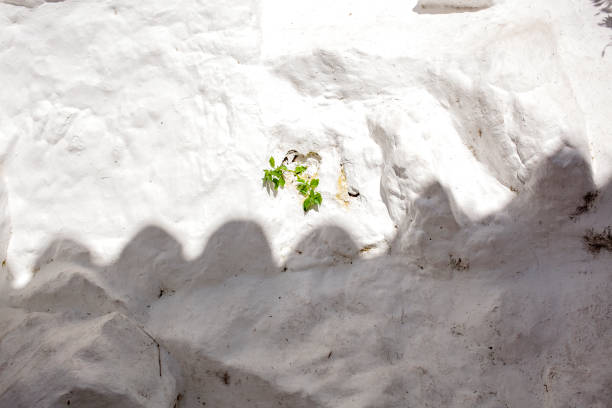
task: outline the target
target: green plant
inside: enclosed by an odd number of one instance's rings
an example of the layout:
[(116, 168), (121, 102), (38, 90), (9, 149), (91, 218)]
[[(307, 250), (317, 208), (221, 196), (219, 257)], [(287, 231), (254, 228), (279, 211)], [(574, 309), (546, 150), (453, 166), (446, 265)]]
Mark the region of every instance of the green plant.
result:
[(264, 175), (263, 180), (264, 184), (272, 187), (276, 190), (278, 190), (278, 187), (284, 187), (285, 183), (284, 172), (288, 170), (286, 166), (282, 165), (275, 167), (275, 162), (273, 157), (270, 157), (269, 162), (271, 168), (270, 170), (264, 169)]
[(308, 179), (301, 176), (308, 168), (305, 166), (296, 166), (294, 170), (288, 169), (285, 165), (275, 166), (275, 161), (273, 157), (270, 157), (269, 162), (271, 169), (264, 169), (263, 183), (277, 191), (279, 186), (284, 187), (286, 183), (285, 177), (285, 173), (291, 173), (295, 176), (298, 183), (297, 185), (297, 189), (302, 195), (306, 197), (303, 202), (303, 209), (306, 212), (322, 203), (322, 197), (320, 193), (315, 191), (315, 190), (319, 183), (319, 179)]
[(303, 208), (305, 212), (306, 212), (318, 205), (322, 204), (322, 197), (320, 193), (315, 191), (315, 190), (319, 183), (319, 179), (313, 179), (309, 181), (305, 180), (298, 176), (297, 178), (298, 182), (297, 189), (302, 195), (306, 197), (303, 202)]

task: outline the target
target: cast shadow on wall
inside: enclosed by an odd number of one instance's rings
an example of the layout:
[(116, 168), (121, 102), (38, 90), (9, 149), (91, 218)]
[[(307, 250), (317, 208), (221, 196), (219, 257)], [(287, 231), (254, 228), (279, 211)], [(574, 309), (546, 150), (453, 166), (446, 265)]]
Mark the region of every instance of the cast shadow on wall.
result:
[[(315, 230), (300, 241), (284, 264), (276, 264), (265, 231), (256, 223), (245, 219), (226, 222), (212, 234), (201, 254), (191, 261), (184, 257), (181, 244), (171, 234), (156, 226), (145, 227), (127, 244), (114, 264), (102, 265), (93, 262), (89, 249), (77, 242), (64, 239), (53, 242), (38, 259), (33, 279), (25, 289), (13, 291), (9, 297), (9, 306), (44, 313), (69, 313), (80, 319), (98, 318), (110, 313), (121, 313), (139, 325), (147, 322), (151, 308), (158, 302), (164, 302), (170, 297), (179, 298), (184, 294), (245, 279), (249, 282), (273, 282), (276, 278), (317, 268), (331, 271), (350, 270), (354, 263), (365, 269), (373, 269), (390, 258), (402, 258), (408, 266), (405, 273), (413, 273), (427, 278), (448, 280), (459, 274), (467, 276), (475, 270), (493, 269), (498, 265), (487, 263), (493, 250), (500, 260), (526, 250), (531, 243), (554, 235), (564, 226), (575, 225), (575, 245), (588, 250), (584, 240), (588, 229), (601, 230), (607, 227), (588, 217), (596, 208), (600, 219), (612, 217), (612, 191), (610, 182), (597, 192), (593, 180), (590, 165), (574, 149), (561, 149), (538, 167), (512, 202), (498, 213), (462, 226), (457, 223), (450, 204), (453, 199), (439, 183), (433, 183), (413, 204), (384, 255), (364, 258), (362, 249), (353, 240), (348, 232), (337, 226), (325, 226)], [(159, 345), (175, 359), (186, 385), (176, 393), (193, 399), (195, 390), (204, 392), (196, 398), (211, 398), (218, 403), (233, 401), (229, 406), (252, 404), (309, 407), (317, 406), (316, 400), (300, 393), (286, 392), (249, 370), (229, 367), (180, 340), (160, 341)], [(518, 234), (525, 239), (518, 241), (512, 238)], [(267, 309), (258, 314), (268, 315)], [(456, 227), (443, 229), (441, 225)]]

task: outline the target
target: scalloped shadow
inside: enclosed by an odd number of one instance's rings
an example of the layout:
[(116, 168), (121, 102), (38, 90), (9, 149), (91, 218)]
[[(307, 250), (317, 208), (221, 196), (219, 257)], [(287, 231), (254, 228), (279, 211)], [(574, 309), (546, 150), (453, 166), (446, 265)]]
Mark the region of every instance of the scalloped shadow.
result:
[[(390, 246), (390, 253), (365, 260), (348, 232), (337, 226), (325, 226), (317, 229), (301, 240), (284, 266), (276, 264), (267, 238), (259, 224), (246, 220), (236, 220), (225, 223), (213, 233), (200, 256), (191, 261), (184, 258), (181, 244), (165, 230), (155, 226), (144, 227), (126, 246), (116, 262), (106, 265), (95, 265), (88, 249), (77, 242), (65, 240), (54, 241), (37, 260), (38, 272), (25, 289), (10, 291), (7, 301), (11, 307), (47, 313), (70, 313), (77, 305), (88, 316), (119, 312), (141, 322), (149, 320), (151, 306), (156, 302), (178, 302), (176, 294), (186, 295), (227, 285), (236, 286), (275, 281), (277, 277), (318, 270), (322, 279), (332, 272), (336, 275), (351, 271), (355, 263), (366, 270), (380, 271), (397, 259), (401, 261), (403, 272), (436, 281), (448, 281), (457, 277), (496, 276), (495, 270), (511, 259), (518, 268), (528, 269), (536, 260), (529, 255), (533, 241), (542, 246), (555, 245), (555, 236), (563, 228), (569, 228), (570, 234), (562, 239), (583, 247), (580, 236), (586, 226), (602, 228), (606, 225), (594, 225), (588, 209), (576, 216), (577, 209), (584, 207), (583, 198), (595, 189), (589, 164), (572, 148), (564, 148), (541, 164), (519, 195), (502, 211), (467, 225), (459, 225), (449, 203), (452, 199), (442, 184), (434, 183), (412, 204), (413, 213), (407, 214)], [(189, 386), (181, 392), (193, 401), (199, 387), (222, 404), (224, 395), (243, 404), (256, 402), (265, 406), (275, 403), (296, 407), (318, 406), (312, 397), (284, 391), (247, 369), (226, 366), (176, 338), (160, 342), (178, 362)], [(600, 191), (595, 203), (599, 215), (612, 216), (612, 188), (609, 182)], [(254, 322), (268, 314), (267, 309), (249, 313)], [(243, 330), (242, 324), (228, 328), (230, 333), (238, 333)]]

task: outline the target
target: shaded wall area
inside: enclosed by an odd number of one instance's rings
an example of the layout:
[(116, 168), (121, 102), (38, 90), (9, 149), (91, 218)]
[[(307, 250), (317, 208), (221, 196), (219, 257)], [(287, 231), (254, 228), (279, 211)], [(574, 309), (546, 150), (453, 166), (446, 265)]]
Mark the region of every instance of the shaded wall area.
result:
[[(303, 237), (285, 263), (277, 264), (261, 226), (249, 220), (230, 220), (213, 233), (199, 257), (187, 260), (177, 239), (156, 225), (142, 229), (128, 244), (114, 263), (101, 265), (93, 262), (88, 248), (66, 238), (55, 242), (39, 257), (34, 278), (24, 289), (14, 290), (4, 284), (0, 331), (0, 402), (13, 406), (64, 406), (68, 400), (96, 406), (170, 406), (333, 406), (352, 392), (372, 407), (427, 403), (490, 406), (500, 403), (553, 406), (611, 402), (612, 278), (609, 273), (610, 254), (605, 248), (595, 252), (585, 241), (589, 231), (604, 231), (612, 215), (611, 184), (595, 189), (588, 163), (574, 150), (567, 146), (542, 163), (516, 199), (498, 213), (462, 226), (448, 203), (454, 198), (437, 182), (411, 203), (387, 254), (372, 257), (353, 242), (349, 232), (335, 226), (320, 227)], [(364, 378), (372, 387), (359, 388)]]

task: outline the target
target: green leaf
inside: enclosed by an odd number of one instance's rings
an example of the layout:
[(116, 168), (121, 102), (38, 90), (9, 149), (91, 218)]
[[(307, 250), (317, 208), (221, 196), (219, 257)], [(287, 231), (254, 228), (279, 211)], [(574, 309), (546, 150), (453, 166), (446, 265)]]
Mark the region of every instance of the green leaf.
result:
[(279, 183), (279, 179), (273, 179), (274, 187), (275, 190), (279, 189), (278, 188)]
[(314, 196), (314, 200), (316, 204), (321, 205), (322, 201), (322, 197), (320, 193), (317, 192)]
[(303, 204), (303, 208), (306, 213), (312, 206), (312, 202), (309, 196), (304, 200)]
[(305, 166), (297, 166), (294, 171), (295, 174), (298, 175), (300, 174), (308, 168)]
[(275, 162), (273, 157), (271, 156), (269, 160), (270, 165), (273, 169), (275, 166)]
[(313, 179), (312, 181), (311, 179), (310, 185), (312, 188), (316, 188), (317, 187), (319, 183), (319, 179)]
[(285, 183), (285, 181), (284, 176), (281, 175), (279, 179), (279, 183), (281, 187), (284, 187)]

